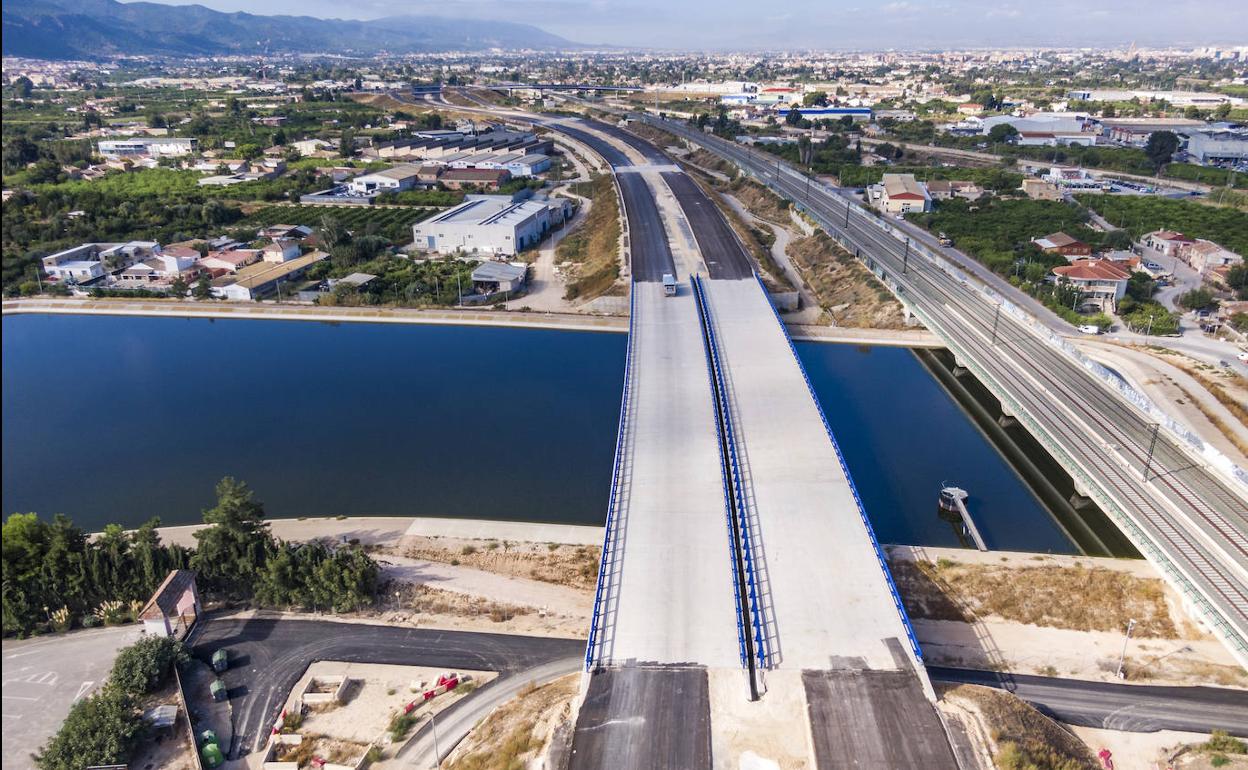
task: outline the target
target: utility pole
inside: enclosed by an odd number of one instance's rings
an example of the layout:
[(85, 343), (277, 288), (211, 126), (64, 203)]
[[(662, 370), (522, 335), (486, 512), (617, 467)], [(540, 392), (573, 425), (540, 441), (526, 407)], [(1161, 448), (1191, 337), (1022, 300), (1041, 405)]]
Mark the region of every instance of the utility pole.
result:
[(1124, 665), (1125, 663), (1125, 655), (1130, 638), (1136, 622), (1134, 619), (1129, 619), (1116, 673), (1117, 678), (1121, 679), (1125, 679)]
[(907, 273), (908, 267), (908, 255), (910, 250), (910, 246), (911, 242), (908, 238), (905, 243), (905, 251), (903, 255), (903, 275)]
[(1153, 423), (1153, 430), (1148, 453), (1143, 471), (1143, 481), (1148, 482), (1148, 476), (1151, 466), (1151, 462), (1158, 439), (1159, 433), (1160, 423)]
[(995, 347), (997, 337), (998, 325), (1001, 308), (1001, 303), (997, 303), (994, 313), (994, 318), (992, 332), (991, 345)]

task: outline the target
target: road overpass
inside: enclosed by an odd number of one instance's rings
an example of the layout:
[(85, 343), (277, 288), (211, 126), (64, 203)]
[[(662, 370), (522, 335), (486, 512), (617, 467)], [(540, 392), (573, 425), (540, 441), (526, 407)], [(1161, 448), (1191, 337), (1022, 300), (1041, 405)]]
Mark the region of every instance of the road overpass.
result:
[(1195, 446), (1159, 413), (1129, 402), (1056, 334), (1034, 322), (1025, 311), (991, 288), (974, 283), (941, 256), (904, 238), (890, 223), (776, 159), (679, 124), (648, 117), (646, 121), (721, 155), (796, 204), (883, 278), (912, 313), (944, 340), (957, 359), (1000, 399), (1004, 418), (1020, 420), (1072, 476), (1079, 491), (1097, 502), (1184, 598), (1189, 608), (1218, 635), (1245, 666), (1248, 662), (1248, 492), (1240, 470), (1229, 468), (1206, 448)]

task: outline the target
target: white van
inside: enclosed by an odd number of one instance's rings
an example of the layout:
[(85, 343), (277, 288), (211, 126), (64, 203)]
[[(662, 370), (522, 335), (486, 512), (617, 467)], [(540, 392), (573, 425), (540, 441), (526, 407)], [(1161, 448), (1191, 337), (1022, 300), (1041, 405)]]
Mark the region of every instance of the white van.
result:
[(1101, 328), (1097, 325), (1085, 324), (1078, 327), (1079, 331), (1084, 334), (1096, 335), (1101, 333)]

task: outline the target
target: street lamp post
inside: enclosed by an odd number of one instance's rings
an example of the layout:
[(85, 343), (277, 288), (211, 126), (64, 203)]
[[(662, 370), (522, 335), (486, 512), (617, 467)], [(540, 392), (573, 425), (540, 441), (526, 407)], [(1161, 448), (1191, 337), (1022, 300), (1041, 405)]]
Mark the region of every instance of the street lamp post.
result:
[(1125, 663), (1125, 655), (1130, 638), (1136, 622), (1134, 619), (1129, 619), (1117, 669), (1116, 674), (1117, 678), (1121, 679), (1125, 679), (1124, 665)]
[(431, 724), (434, 746), (434, 766), (435, 770), (441, 766), (440, 761), (441, 761), (440, 752), (436, 726), (436, 713), (431, 711), (430, 715), (431, 719)]

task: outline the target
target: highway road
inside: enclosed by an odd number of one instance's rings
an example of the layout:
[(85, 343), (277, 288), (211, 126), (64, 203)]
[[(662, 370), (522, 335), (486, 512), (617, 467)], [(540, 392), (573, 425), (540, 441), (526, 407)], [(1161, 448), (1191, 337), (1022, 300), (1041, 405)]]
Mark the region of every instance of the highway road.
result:
[(1053, 717), (1068, 724), (1133, 732), (1148, 732), (1167, 730), (1207, 733), (1214, 729), (1221, 729), (1238, 736), (1248, 737), (1248, 691), (1210, 687), (1178, 687), (1120, 684), (1013, 674), (976, 670), (927, 667), (933, 681), (949, 684), (975, 684), (1008, 690)]
[(1204, 465), (1147, 417), (1061, 351), (968, 282), (958, 270), (928, 258), (886, 229), (892, 224), (870, 214), (820, 182), (810, 182), (796, 170), (740, 146), (673, 123), (647, 119), (736, 162), (788, 198), (800, 203), (820, 224), (867, 258), (930, 329), (942, 337), (960, 361), (1001, 399), (1005, 409), (1021, 420), (1075, 479), (1078, 486), (1094, 498), (1181, 593), (1190, 598), (1246, 666), (1248, 662), (1248, 505), (1244, 491)]
[[(676, 272), (672, 252), (653, 195), (645, 179), (638, 173), (616, 173), (628, 227), (630, 262), (633, 281), (660, 282), (664, 274)], [(547, 126), (577, 140), (593, 149), (616, 170), (632, 166), (631, 159), (610, 142), (589, 131), (572, 126), (565, 119)], [(604, 124), (593, 122), (592, 126), (600, 131), (609, 127)]]

